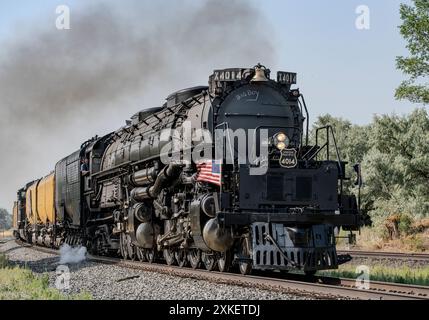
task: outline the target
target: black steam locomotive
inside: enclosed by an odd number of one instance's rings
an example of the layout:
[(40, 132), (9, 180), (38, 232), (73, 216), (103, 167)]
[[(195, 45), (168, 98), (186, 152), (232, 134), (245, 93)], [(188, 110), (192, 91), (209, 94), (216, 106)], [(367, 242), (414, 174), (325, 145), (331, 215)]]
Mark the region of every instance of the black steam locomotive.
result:
[[(317, 129), (315, 145), (309, 145), (309, 119), (305, 101), (299, 90), (290, 88), (296, 83), (296, 73), (278, 72), (276, 81), (270, 79), (270, 70), (258, 64), (255, 68), (217, 69), (210, 78), (208, 87), (196, 87), (172, 93), (162, 107), (143, 110), (134, 115), (125, 127), (100, 138), (96, 137), (85, 143), (74, 153), (57, 163), (52, 179), (52, 192), (40, 180), (30, 183), (18, 192), (15, 215), (17, 235), (30, 242), (57, 247), (64, 242), (72, 245), (83, 244), (94, 254), (105, 255), (119, 254), (125, 259), (138, 259), (151, 262), (161, 258), (168, 264), (189, 265), (196, 268), (202, 265), (209, 270), (227, 271), (233, 266), (238, 266), (241, 273), (248, 274), (254, 269), (267, 270), (301, 270), (310, 275), (318, 270), (337, 268), (340, 262), (336, 252), (335, 230), (341, 228), (351, 231), (358, 230), (364, 221), (354, 196), (342, 194), (346, 163), (339, 158), (331, 160), (329, 148), (337, 148), (331, 127)], [(52, 210), (50, 215), (42, 210)]]

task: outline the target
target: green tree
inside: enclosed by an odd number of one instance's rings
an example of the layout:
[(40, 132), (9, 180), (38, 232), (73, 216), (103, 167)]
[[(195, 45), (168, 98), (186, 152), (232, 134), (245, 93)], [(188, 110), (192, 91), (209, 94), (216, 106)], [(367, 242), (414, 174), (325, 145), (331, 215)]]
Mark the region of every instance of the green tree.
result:
[(407, 116), (400, 117), (395, 115), (391, 116), (386, 115), (375, 117), (370, 141), (372, 146), (371, 150), (366, 154), (363, 160), (364, 188), (363, 197), (365, 204), (372, 212), (372, 216), (379, 217), (381, 221), (388, 216), (393, 214), (406, 215), (417, 218), (429, 217), (429, 117), (425, 109), (417, 109)]
[(410, 53), (410, 57), (396, 57), (397, 68), (406, 74), (411, 77), (402, 83), (397, 89), (395, 95), (397, 99), (407, 99), (412, 102), (418, 103), (429, 104), (429, 85), (427, 81), (429, 74), (429, 0), (413, 0), (414, 6), (403, 4), (400, 7), (400, 14), (403, 22), (399, 29), (401, 34), (407, 42), (407, 47)]
[(10, 229), (12, 226), (12, 217), (8, 212), (6, 209), (0, 208), (0, 229)]
[[(350, 165), (357, 163), (362, 163), (364, 186), (362, 193), (362, 209), (381, 223), (389, 216), (394, 214), (407, 215), (417, 219), (429, 216), (429, 115), (424, 109), (417, 109), (407, 116), (386, 115), (375, 117), (372, 123), (364, 126), (354, 125), (346, 120), (328, 115), (319, 116), (310, 133), (310, 139), (314, 144), (316, 128), (322, 126), (331, 125), (335, 134), (341, 159), (349, 163), (345, 175), (353, 178), (354, 174)], [(352, 180), (344, 183), (345, 189), (352, 193), (356, 193), (357, 189), (354, 185)], [(323, 144), (327, 136), (322, 133), (319, 138), (319, 145)], [(330, 152), (331, 159), (336, 159), (335, 151), (331, 147)], [(325, 157), (326, 153), (321, 152)]]
[[(323, 127), (328, 125), (332, 126), (341, 159), (348, 162), (352, 165), (361, 162), (364, 156), (370, 148), (369, 138), (371, 126), (361, 126), (352, 124), (350, 121), (334, 117), (328, 114), (318, 117), (310, 133), (310, 139), (312, 143), (315, 143), (315, 136), (317, 128)], [(326, 135), (324, 131), (319, 132), (319, 138), (318, 145), (323, 144), (326, 140)], [(333, 142), (331, 137), (330, 146), (331, 144), (330, 155), (331, 158), (336, 159), (336, 153), (333, 147)], [(324, 154), (326, 155), (326, 150)]]

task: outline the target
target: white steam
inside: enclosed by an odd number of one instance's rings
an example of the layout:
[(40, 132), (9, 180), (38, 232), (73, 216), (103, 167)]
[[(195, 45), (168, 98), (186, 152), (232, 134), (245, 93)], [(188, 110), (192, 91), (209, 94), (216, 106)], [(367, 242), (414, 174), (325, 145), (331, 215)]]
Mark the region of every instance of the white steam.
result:
[(86, 247), (83, 246), (73, 247), (67, 244), (65, 244), (60, 247), (60, 259), (59, 264), (75, 264), (85, 260), (87, 251)]

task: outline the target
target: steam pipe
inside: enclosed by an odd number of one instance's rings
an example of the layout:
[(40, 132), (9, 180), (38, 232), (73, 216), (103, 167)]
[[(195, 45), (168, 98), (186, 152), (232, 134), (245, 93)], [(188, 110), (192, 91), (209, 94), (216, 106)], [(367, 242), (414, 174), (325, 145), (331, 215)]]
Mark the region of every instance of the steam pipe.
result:
[(182, 171), (182, 164), (174, 164), (172, 163), (167, 166), (159, 173), (153, 186), (149, 187), (139, 187), (135, 188), (131, 191), (131, 195), (132, 199), (139, 202), (151, 199), (157, 198), (162, 190), (166, 185), (167, 183), (179, 178)]
[(155, 167), (148, 167), (148, 168), (138, 171), (129, 176), (129, 180), (135, 187), (142, 186), (148, 185), (154, 182), (157, 177), (157, 171)]

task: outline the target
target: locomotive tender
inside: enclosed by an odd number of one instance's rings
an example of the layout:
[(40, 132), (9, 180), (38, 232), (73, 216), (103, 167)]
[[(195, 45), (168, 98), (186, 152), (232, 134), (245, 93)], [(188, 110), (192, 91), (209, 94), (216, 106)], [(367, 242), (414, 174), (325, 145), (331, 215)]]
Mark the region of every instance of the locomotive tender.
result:
[[(270, 80), (270, 71), (259, 64), (253, 68), (217, 70), (209, 77), (209, 87), (196, 87), (172, 93), (162, 107), (147, 109), (137, 113), (118, 131), (86, 141), (77, 151), (58, 162), (53, 173), (42, 179), (30, 182), (18, 192), (14, 208), (14, 223), (16, 236), (35, 244), (58, 247), (64, 242), (73, 245), (85, 245), (91, 253), (102, 255), (120, 255), (124, 258), (151, 262), (162, 258), (167, 264), (190, 265), (195, 269), (202, 264), (208, 270), (228, 271), (232, 266), (238, 266), (241, 273), (247, 274), (254, 270), (301, 270), (310, 275), (319, 270), (337, 268), (341, 262), (336, 252), (334, 228), (356, 231), (365, 223), (354, 195), (343, 194), (346, 163), (340, 159), (332, 129), (328, 127), (318, 129), (314, 146), (309, 145), (309, 118), (303, 95), (291, 86), (296, 84), (296, 73), (278, 72), (276, 80)], [(248, 147), (237, 146), (236, 138), (243, 134)], [(186, 127), (191, 131), (191, 139), (186, 143), (178, 143), (185, 140)], [(329, 150), (333, 146), (337, 152), (337, 159), (331, 159)], [(81, 165), (86, 158), (89, 172), (82, 172)], [(243, 157), (251, 148), (253, 156)], [(184, 155), (198, 155), (199, 160)]]

